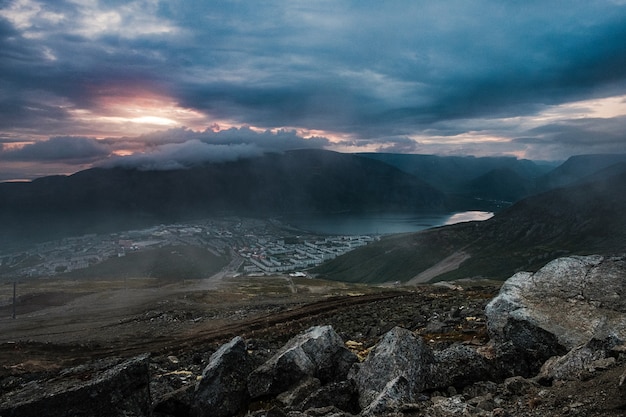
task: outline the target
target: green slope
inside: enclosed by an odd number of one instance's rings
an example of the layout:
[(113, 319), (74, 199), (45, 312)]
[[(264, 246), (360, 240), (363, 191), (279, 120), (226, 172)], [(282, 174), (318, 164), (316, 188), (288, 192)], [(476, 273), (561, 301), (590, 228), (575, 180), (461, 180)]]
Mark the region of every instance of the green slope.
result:
[(313, 272), (325, 278), (354, 282), (373, 282), (406, 281), (461, 250), (471, 256), (456, 269), (437, 276), (434, 280), (444, 280), (477, 277), (503, 280), (520, 270), (534, 271), (550, 260), (565, 254), (614, 253), (626, 252), (626, 168), (616, 175), (603, 177), (596, 174), (593, 181), (532, 196), (499, 213), (490, 220), (449, 226), (411, 234), (389, 237), (367, 247), (354, 251), (318, 267)]

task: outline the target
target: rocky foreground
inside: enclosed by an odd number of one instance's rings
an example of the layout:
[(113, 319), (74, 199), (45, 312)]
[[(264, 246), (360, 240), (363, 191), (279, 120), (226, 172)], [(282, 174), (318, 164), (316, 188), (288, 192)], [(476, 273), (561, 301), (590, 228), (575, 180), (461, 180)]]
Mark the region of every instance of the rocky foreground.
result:
[(33, 373), (5, 372), (0, 382), (0, 416), (213, 416), (409, 416), (623, 416), (626, 410), (626, 257), (566, 257), (551, 262), (535, 274), (517, 273), (498, 290), (488, 286), (459, 287), (451, 286), (426, 287), (304, 318), (234, 337), (227, 342), (183, 351), (156, 352), (127, 359), (114, 357), (52, 372)]

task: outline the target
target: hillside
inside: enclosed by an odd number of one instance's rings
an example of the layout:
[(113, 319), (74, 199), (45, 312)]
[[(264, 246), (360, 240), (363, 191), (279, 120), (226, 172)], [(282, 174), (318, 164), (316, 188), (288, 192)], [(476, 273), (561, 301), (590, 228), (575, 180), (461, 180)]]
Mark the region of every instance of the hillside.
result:
[(613, 165), (626, 162), (626, 154), (596, 154), (592, 155), (579, 155), (571, 157), (553, 170), (538, 179), (538, 189), (545, 190), (568, 185), (575, 183), (599, 171), (601, 171)]
[(507, 169), (513, 172), (519, 177), (531, 183), (536, 179), (546, 174), (554, 168), (556, 164), (543, 164), (527, 160), (522, 160), (512, 157), (484, 157), (462, 156), (449, 156), (379, 153), (364, 153), (359, 155), (384, 162), (405, 172), (416, 176), (437, 188), (446, 192), (466, 194), (466, 183), (477, 179), (495, 170)]
[(445, 195), (422, 181), (387, 164), (354, 155), (316, 150), (301, 150), (230, 162), (201, 165), (185, 169), (162, 171), (147, 171), (123, 168), (91, 169), (71, 175), (40, 178), (30, 183), (0, 183), (0, 244), (37, 236), (50, 237), (128, 229), (146, 225), (219, 215), (271, 216), (293, 214), (445, 211)]
[(513, 170), (509, 168), (496, 168), (466, 183), (463, 187), (465, 194), (478, 198), (485, 199), (508, 202), (514, 202), (519, 200), (532, 194), (534, 190), (534, 186), (528, 179), (523, 177)]
[(419, 280), (419, 276), (426, 271), (438, 271), (421, 277), (438, 280), (478, 277), (505, 279), (518, 270), (533, 271), (560, 255), (571, 253), (579, 254), (623, 252), (626, 247), (626, 169), (622, 169), (618, 174), (601, 177), (597, 173), (592, 182), (585, 182), (575, 186), (553, 190), (524, 199), (485, 222), (465, 223), (433, 229), (424, 232), (386, 237), (379, 242), (354, 251), (318, 267), (314, 272), (326, 278), (352, 282), (379, 282)]

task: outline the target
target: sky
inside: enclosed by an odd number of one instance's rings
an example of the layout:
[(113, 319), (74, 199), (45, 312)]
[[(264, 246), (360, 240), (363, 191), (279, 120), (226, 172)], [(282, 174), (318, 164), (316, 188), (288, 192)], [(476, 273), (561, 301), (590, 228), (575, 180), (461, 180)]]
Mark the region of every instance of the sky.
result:
[(210, 161), (222, 161), (293, 149), (320, 148), (345, 152), (391, 152), (447, 155), (508, 156), (537, 160), (562, 160), (577, 154), (626, 152), (626, 0), (453, 0), (439, 1), (309, 0), (211, 1), (189, 0), (0, 0), (0, 181), (27, 179), (54, 174), (68, 174), (94, 166), (137, 166), (147, 169), (172, 169)]

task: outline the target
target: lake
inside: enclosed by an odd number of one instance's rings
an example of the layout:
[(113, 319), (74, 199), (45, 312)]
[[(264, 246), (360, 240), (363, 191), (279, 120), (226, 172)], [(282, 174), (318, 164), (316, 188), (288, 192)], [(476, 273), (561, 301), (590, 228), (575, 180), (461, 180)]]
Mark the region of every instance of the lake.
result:
[(352, 215), (346, 214), (328, 215), (316, 217), (300, 217), (283, 219), (283, 222), (312, 233), (337, 235), (370, 235), (375, 234), (379, 235), (411, 232), (415, 232), (433, 227), (471, 221), (482, 221), (493, 217), (493, 212), (477, 211), (466, 211), (457, 213), (420, 215), (410, 214), (378, 214)]

